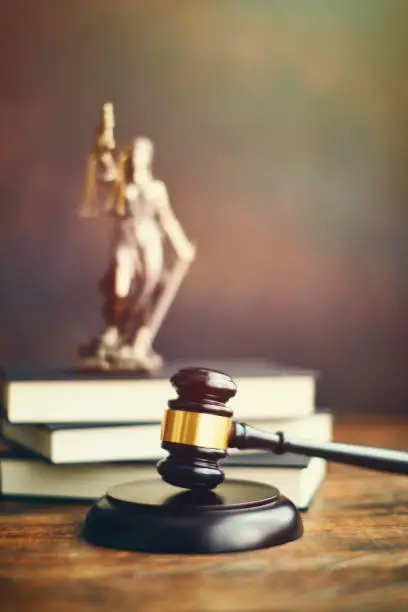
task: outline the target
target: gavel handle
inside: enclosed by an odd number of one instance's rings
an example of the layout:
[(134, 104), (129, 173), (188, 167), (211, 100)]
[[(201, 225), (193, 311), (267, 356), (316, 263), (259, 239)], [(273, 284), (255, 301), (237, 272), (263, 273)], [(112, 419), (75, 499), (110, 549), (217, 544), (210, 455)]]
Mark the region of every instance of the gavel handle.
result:
[(334, 462), (386, 472), (401, 474), (408, 474), (408, 452), (356, 445), (331, 442), (319, 442), (297, 439), (286, 439), (282, 432), (270, 433), (242, 423), (234, 423), (229, 446), (233, 448), (252, 450), (263, 450), (281, 454), (288, 452), (313, 457), (319, 457)]

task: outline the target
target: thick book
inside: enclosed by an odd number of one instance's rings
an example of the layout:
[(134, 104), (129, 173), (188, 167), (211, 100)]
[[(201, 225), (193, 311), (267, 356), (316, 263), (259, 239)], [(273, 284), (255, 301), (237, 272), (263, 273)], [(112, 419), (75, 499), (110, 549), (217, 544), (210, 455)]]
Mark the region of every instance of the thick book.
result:
[(4, 368), (0, 377), (2, 390), (1, 394), (3, 411), (10, 423), (81, 423), (160, 422), (169, 400), (176, 397), (176, 392), (169, 380), (181, 367), (196, 365), (220, 370), (232, 376), (237, 385), (237, 395), (227, 404), (233, 409), (235, 418), (242, 420), (297, 417), (311, 414), (314, 410), (317, 372), (287, 367), (263, 361), (233, 361), (200, 360), (200, 363), (171, 362), (154, 374), (147, 375), (131, 372), (90, 373), (66, 369), (25, 370)]
[[(50, 498), (91, 501), (102, 497), (109, 488), (121, 483), (161, 477), (157, 474), (156, 461), (148, 461), (71, 465), (55, 465), (37, 458), (28, 452), (23, 452), (19, 449), (8, 447), (2, 442), (0, 446), (0, 477), (1, 495), (6, 496), (30, 498)], [(326, 462), (319, 458), (311, 458), (289, 454), (276, 456), (270, 453), (245, 453), (227, 457), (220, 465), (227, 478), (254, 481), (274, 485), (285, 495), (291, 499), (300, 510), (308, 509), (326, 474)]]
[[(110, 424), (98, 425), (20, 425), (2, 421), (2, 433), (5, 438), (44, 457), (54, 463), (75, 463), (107, 461), (124, 461), (128, 460), (157, 458), (167, 454), (161, 447), (161, 425), (149, 423), (115, 425)], [(296, 437), (302, 436), (318, 441), (329, 441), (332, 437), (332, 413), (322, 411), (303, 418), (262, 421), (254, 423), (258, 428), (270, 431), (283, 431), (286, 435)], [(231, 453), (236, 452), (234, 448)]]

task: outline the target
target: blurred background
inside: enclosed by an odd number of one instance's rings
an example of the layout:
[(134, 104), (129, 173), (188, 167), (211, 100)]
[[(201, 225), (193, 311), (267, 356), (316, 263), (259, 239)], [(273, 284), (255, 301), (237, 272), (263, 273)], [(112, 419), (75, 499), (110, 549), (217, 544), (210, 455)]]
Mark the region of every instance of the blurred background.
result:
[(156, 145), (155, 173), (166, 182), (176, 212), (191, 239), (198, 242), (198, 255), (157, 339), (156, 348), (169, 359), (185, 357), (195, 362), (211, 356), (261, 357), (320, 370), (319, 403), (344, 412), (406, 412), (408, 396), (408, 184), (407, 161), (408, 85), (406, 67), (408, 52), (408, 4), (403, 0), (262, 1), (252, 0), (105, 1), (14, 0), (2, 8), (0, 127), (0, 239), (0, 357), (1, 363), (74, 364), (78, 346), (102, 328), (101, 301), (96, 285), (108, 262), (110, 224), (106, 219), (84, 220), (78, 217), (87, 160), (102, 102), (109, 100), (115, 104), (118, 142), (128, 141), (138, 133), (151, 137)]

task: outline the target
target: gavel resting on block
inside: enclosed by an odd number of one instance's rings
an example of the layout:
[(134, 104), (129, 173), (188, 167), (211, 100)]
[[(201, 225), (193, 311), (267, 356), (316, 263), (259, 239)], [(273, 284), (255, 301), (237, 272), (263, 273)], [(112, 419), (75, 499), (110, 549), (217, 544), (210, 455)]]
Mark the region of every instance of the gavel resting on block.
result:
[(270, 433), (232, 420), (233, 412), (225, 405), (236, 393), (236, 387), (230, 377), (219, 372), (195, 368), (186, 368), (177, 373), (171, 380), (179, 395), (177, 399), (169, 401), (169, 408), (165, 414), (162, 429), (162, 445), (169, 453), (169, 457), (158, 464), (158, 471), (166, 482), (176, 486), (191, 489), (199, 487), (211, 489), (223, 482), (224, 476), (217, 463), (225, 457), (228, 448), (270, 451), (277, 454), (288, 452), (321, 458), (340, 463), (394, 473), (408, 474), (408, 453), (391, 450), (329, 442), (325, 443), (303, 440), (287, 440), (282, 433)]
[(238, 392), (234, 381), (225, 373), (198, 367), (180, 369), (170, 380), (179, 397), (169, 401), (162, 425), (162, 446), (169, 454), (158, 462), (157, 469), (161, 478), (118, 485), (109, 490), (90, 510), (86, 519), (84, 535), (89, 541), (101, 546), (155, 553), (197, 554), (235, 552), (280, 545), (297, 539), (304, 533), (300, 514), (292, 502), (280, 493), (278, 489), (265, 484), (226, 479), (218, 464), (227, 454), (228, 448), (268, 451), (281, 454), (287, 452), (326, 459), (334, 462), (398, 474), (408, 474), (408, 453), (391, 450), (329, 442), (325, 443), (303, 440), (288, 440), (281, 432), (269, 433), (242, 423), (234, 422), (232, 410), (226, 404)]

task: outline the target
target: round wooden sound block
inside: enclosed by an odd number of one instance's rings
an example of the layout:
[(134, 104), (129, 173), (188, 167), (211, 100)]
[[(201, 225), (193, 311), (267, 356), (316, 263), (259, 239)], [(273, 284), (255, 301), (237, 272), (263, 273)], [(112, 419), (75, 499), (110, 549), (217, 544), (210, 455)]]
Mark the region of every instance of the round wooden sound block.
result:
[(304, 533), (300, 515), (294, 504), (275, 488), (268, 485), (236, 480), (227, 480), (214, 491), (184, 490), (173, 487), (157, 478), (145, 481), (126, 483), (111, 488), (89, 511), (84, 526), (84, 536), (89, 542), (102, 547), (163, 554), (208, 554), (246, 551), (279, 545), (298, 539)]

